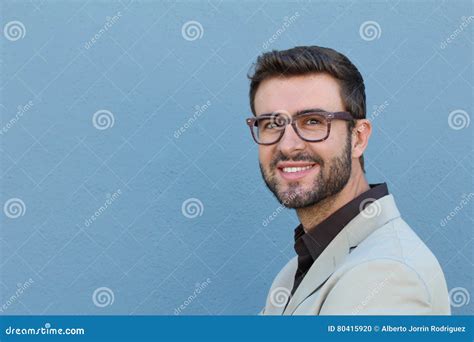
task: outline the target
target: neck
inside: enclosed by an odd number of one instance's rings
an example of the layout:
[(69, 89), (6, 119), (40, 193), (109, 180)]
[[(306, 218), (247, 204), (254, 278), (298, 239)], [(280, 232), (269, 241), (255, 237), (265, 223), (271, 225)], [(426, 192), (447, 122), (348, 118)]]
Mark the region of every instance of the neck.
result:
[(308, 232), (331, 215), (336, 211), (356, 197), (370, 189), (370, 187), (363, 173), (361, 171), (359, 174), (352, 177), (350, 179), (344, 188), (340, 192), (321, 201), (309, 207), (296, 209), (300, 221), (305, 231)]

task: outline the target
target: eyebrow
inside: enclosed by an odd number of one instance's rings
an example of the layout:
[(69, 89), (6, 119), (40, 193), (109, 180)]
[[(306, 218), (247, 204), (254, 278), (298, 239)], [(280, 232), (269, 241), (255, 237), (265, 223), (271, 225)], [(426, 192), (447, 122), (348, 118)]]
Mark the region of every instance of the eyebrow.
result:
[(308, 113), (311, 112), (330, 112), (326, 110), (321, 108), (312, 108), (310, 109), (306, 109), (298, 111), (297, 111), (295, 115)]
[[(296, 115), (308, 113), (315, 112), (330, 112), (326, 110), (321, 108), (308, 108), (310, 109), (305, 109), (297, 111), (295, 114)], [(256, 117), (261, 116), (269, 116), (273, 115), (274, 112), (270, 112), (272, 113), (267, 113), (256, 115)]]

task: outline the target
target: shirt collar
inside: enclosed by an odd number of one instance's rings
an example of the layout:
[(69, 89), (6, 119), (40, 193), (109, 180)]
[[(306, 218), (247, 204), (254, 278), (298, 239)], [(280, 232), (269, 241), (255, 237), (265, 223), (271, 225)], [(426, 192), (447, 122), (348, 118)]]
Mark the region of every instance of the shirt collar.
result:
[(306, 233), (303, 228), (302, 223), (297, 227), (294, 234), (295, 242), (294, 248), (299, 257), (311, 256), (312, 260), (316, 260), (319, 256), (340, 231), (369, 204), (389, 194), (386, 182), (378, 184), (370, 184), (370, 189), (355, 198), (336, 211), (323, 221), (314, 227)]

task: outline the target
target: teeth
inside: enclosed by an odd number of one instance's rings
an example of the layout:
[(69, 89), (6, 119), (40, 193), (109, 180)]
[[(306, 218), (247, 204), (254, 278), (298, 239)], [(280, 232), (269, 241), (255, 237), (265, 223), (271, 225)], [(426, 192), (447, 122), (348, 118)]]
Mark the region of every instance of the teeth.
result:
[(287, 167), (283, 168), (283, 172), (288, 173), (296, 172), (300, 172), (312, 168), (312, 166), (306, 166), (304, 167)]

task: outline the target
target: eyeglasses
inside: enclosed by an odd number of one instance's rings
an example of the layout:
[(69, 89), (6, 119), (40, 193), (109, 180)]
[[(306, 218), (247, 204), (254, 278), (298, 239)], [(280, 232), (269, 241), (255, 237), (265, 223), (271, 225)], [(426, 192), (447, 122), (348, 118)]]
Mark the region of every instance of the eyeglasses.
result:
[(349, 112), (328, 112), (319, 110), (303, 111), (291, 117), (288, 113), (282, 112), (277, 112), (259, 115), (259, 116), (245, 119), (251, 131), (252, 136), (256, 143), (262, 145), (271, 145), (280, 141), (284, 134), (287, 125), (291, 125), (298, 136), (303, 140), (309, 142), (318, 142), (326, 140), (329, 136), (331, 128), (331, 121), (335, 119), (350, 121), (354, 119)]

